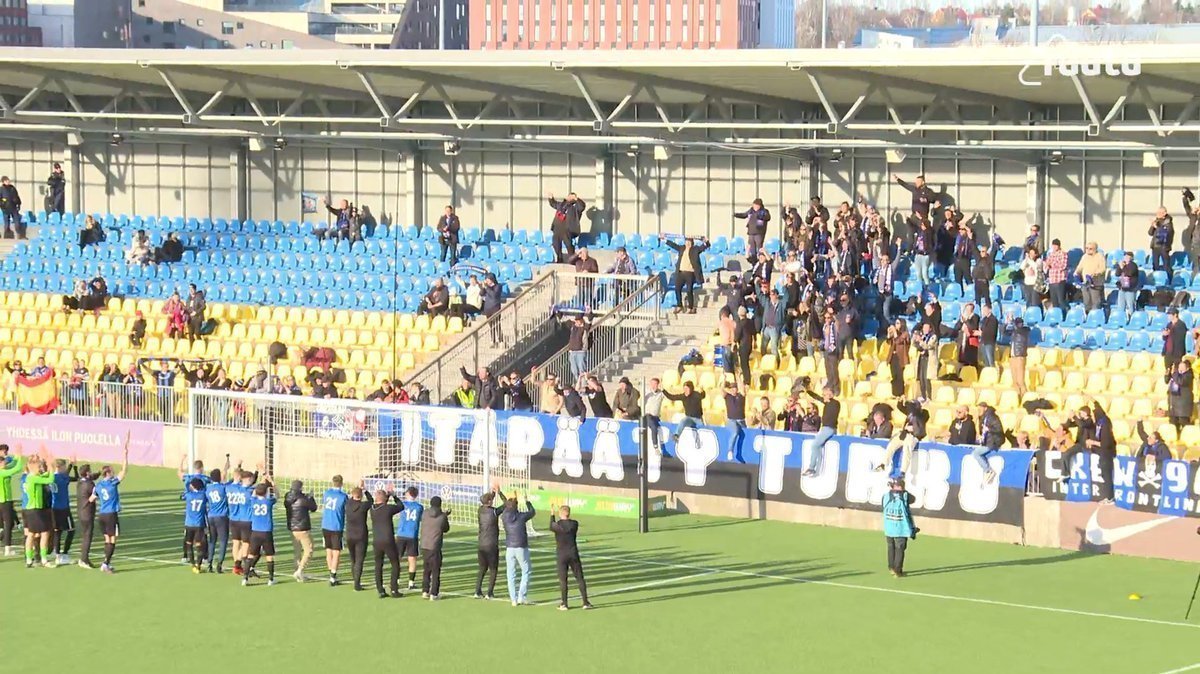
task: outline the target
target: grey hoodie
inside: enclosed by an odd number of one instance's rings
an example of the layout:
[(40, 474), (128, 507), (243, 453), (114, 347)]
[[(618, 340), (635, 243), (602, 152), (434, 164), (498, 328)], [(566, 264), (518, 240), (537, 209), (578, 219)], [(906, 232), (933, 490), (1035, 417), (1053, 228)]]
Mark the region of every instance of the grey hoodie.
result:
[(527, 529), (524, 524), (535, 517), (536, 513), (531, 503), (527, 499), (526, 503), (527, 511), (523, 512), (514, 507), (510, 508), (506, 507), (500, 515), (500, 519), (504, 526), (505, 532), (505, 543), (508, 548), (529, 548)]
[(450, 530), (450, 525), (446, 513), (439, 507), (430, 506), (425, 508), (422, 518), (420, 533), (420, 549), (425, 550), (442, 550), (444, 534)]

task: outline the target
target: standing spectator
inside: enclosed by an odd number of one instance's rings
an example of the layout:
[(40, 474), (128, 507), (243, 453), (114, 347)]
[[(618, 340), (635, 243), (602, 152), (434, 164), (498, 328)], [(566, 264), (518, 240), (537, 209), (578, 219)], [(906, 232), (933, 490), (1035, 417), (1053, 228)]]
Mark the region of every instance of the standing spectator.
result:
[(891, 379), (891, 392), (893, 397), (902, 398), (905, 393), (905, 386), (904, 373), (909, 361), (909, 350), (912, 339), (903, 318), (896, 318), (893, 324), (887, 328), (887, 342), (889, 349), (889, 355), (888, 359)]
[(461, 373), (465, 382), (475, 390), (474, 400), (478, 409), (497, 410), (503, 410), (503, 393), (489, 369), (485, 367), (478, 368), (476, 376), (469, 375), (465, 367), (460, 367)]
[[(178, 369), (171, 367), (168, 360), (162, 359), (158, 370), (153, 371), (159, 413), (163, 422), (171, 424), (175, 423), (175, 396), (174, 387)], [(146, 370), (152, 361), (147, 359), (138, 360), (138, 366)]]
[[(500, 516), (500, 522), (504, 525), (506, 544), (505, 554), (507, 583), (511, 603), (514, 607), (527, 604), (527, 593), (531, 574), (530, 553), (526, 523), (535, 517), (536, 513), (531, 502), (526, 500), (526, 512), (518, 511), (518, 494), (514, 493), (505, 503), (504, 509)], [(520, 571), (520, 582), (518, 586), (516, 577), (518, 566)]]
[(1046, 286), (1046, 272), (1037, 250), (1033, 248), (1027, 248), (1021, 262), (1020, 267), (1022, 275), (1022, 291), (1025, 302), (1028, 307), (1041, 306), (1041, 297)]
[(569, 364), (573, 381), (577, 381), (587, 370), (588, 364), (588, 350), (590, 346), (591, 338), (590, 331), (591, 327), (590, 322), (584, 314), (577, 314), (571, 321), (567, 345)]
[(665, 241), (666, 245), (677, 252), (676, 268), (674, 278), (676, 301), (675, 314), (684, 311), (683, 293), (686, 285), (687, 297), (687, 313), (695, 313), (695, 285), (704, 283), (704, 272), (701, 259), (701, 253), (709, 247), (708, 239), (704, 237), (699, 238), (699, 244), (694, 237), (687, 237), (682, 245), (672, 241), (667, 241), (664, 236), (660, 236), (660, 241)]
[(1041, 257), (1044, 253), (1044, 249), (1041, 236), (1040, 226), (1037, 223), (1030, 226), (1029, 234), (1026, 237), (1021, 248), (1026, 252), (1031, 250), (1035, 252), (1037, 257)]
[(503, 329), (499, 320), (492, 320), (500, 311), (502, 303), (502, 291), (494, 275), (489, 273), (483, 281), (480, 297), (482, 314), (489, 320), (493, 346), (504, 346)]
[(457, 265), (458, 259), (461, 223), (452, 205), (447, 205), (437, 224), (437, 229), (440, 248), (440, 261), (446, 261), (448, 254), (451, 266)]
[(613, 410), (608, 402), (606, 394), (601, 383), (595, 375), (591, 375), (586, 378), (586, 382), (583, 394), (588, 400), (591, 408), (593, 418), (612, 418), (613, 414)]
[(977, 441), (977, 434), (974, 421), (966, 405), (960, 405), (955, 410), (955, 414), (948, 430), (947, 440), (948, 444), (957, 445), (974, 445)]
[(575, 254), (575, 247), (574, 240), (581, 232), (581, 219), (586, 209), (586, 204), (572, 191), (562, 200), (556, 200), (552, 192), (547, 194), (549, 205), (556, 211), (550, 228), (553, 236), (553, 245), (557, 263), (566, 263), (569, 257)]
[(932, 389), (931, 380), (937, 377), (939, 358), (939, 337), (932, 323), (924, 322), (912, 343), (918, 354), (916, 369), (919, 387), (919, 401), (924, 402), (932, 398)]
[[(564, 400), (556, 375), (551, 373), (547, 375), (546, 379), (539, 385), (539, 411), (546, 414), (557, 415), (561, 413), (564, 405)], [(529, 372), (531, 379), (536, 373), (536, 367)]]
[(830, 215), (828, 209), (822, 204), (822, 200), (820, 196), (811, 196), (809, 207), (804, 218), (804, 223), (811, 226), (815, 221), (826, 222), (830, 222)]
[(590, 256), (588, 249), (583, 246), (578, 248), (577, 252), (569, 256), (566, 262), (572, 265), (577, 273), (584, 273), (595, 274), (599, 273), (599, 268), (597, 260)]
[[(1061, 456), (1069, 481), (1070, 467), (1074, 455), (1087, 451), (1097, 455), (1100, 475), (1101, 503), (1113, 503), (1113, 469), (1116, 452), (1116, 442), (1111, 421), (1103, 408), (1088, 394), (1085, 398), (1091, 405), (1090, 415), (1088, 408), (1082, 408), (1075, 422), (1079, 429), (1076, 444)], [(1090, 474), (1090, 469), (1084, 468)]]
[(680, 395), (664, 391), (663, 396), (670, 400), (682, 403), (684, 410), (684, 418), (678, 425), (671, 437), (673, 442), (677, 442), (685, 429), (689, 428), (696, 429), (704, 423), (702, 401), (705, 397), (705, 392), (695, 390), (694, 385), (691, 381), (684, 381), (683, 386), (683, 391)]
[(1051, 305), (1065, 313), (1067, 308), (1067, 283), (1068, 255), (1062, 248), (1058, 238), (1051, 240), (1051, 248), (1044, 260), (1044, 266), (1047, 277), (1048, 287)]
[(921, 220), (926, 221), (930, 219), (930, 207), (940, 208), (941, 204), (933, 190), (926, 185), (925, 175), (917, 175), (911, 185), (893, 173), (893, 179), (902, 187), (912, 193), (911, 212), (920, 217)]
[(150, 263), (153, 259), (153, 252), (150, 240), (145, 231), (138, 229), (131, 239), (130, 246), (125, 258), (127, 263), (132, 264), (140, 264), (145, 265)]
[[(604, 273), (619, 275), (635, 276), (638, 272), (637, 266), (633, 259), (629, 256), (625, 247), (617, 247), (613, 262)], [(614, 304), (620, 304), (637, 286), (638, 281), (630, 280), (615, 280), (614, 285)]]
[(106, 240), (106, 236), (104, 230), (96, 221), (93, 216), (88, 215), (85, 220), (85, 227), (79, 231), (78, 244), (81, 251), (89, 245), (95, 245)]
[(878, 294), (878, 301), (876, 313), (876, 317), (880, 325), (887, 325), (891, 323), (893, 318), (892, 306), (894, 299), (893, 295), (895, 274), (899, 260), (892, 261), (888, 253), (882, 253), (878, 261), (879, 265), (875, 272), (875, 283)]
[(737, 346), (737, 359), (742, 381), (749, 384), (751, 379), (750, 361), (755, 339), (755, 324), (753, 319), (749, 317), (748, 312), (745, 306), (739, 306), (738, 311), (738, 319), (734, 331), (734, 339)]
[(999, 333), (999, 321), (994, 314), (991, 302), (984, 302), (981, 306), (981, 315), (979, 319), (979, 356), (982, 367), (996, 367), (996, 349)]
[(766, 396), (762, 396), (759, 400), (756, 408), (748, 413), (747, 422), (748, 427), (761, 430), (774, 430), (779, 416), (771, 407), (771, 400)]
[(1168, 310), (1168, 323), (1162, 332), (1163, 344), (1161, 353), (1167, 373), (1171, 373), (1183, 358), (1187, 351), (1186, 341), (1188, 326), (1180, 319), (1178, 309), (1173, 307)]
[(840, 415), (840, 402), (836, 397), (836, 392), (827, 384), (823, 390), (821, 396), (810, 390), (804, 391), (814, 400), (823, 404), (821, 415), (821, 426), (813, 440), (810, 454), (802, 476), (812, 476), (816, 474), (816, 470), (823, 455), (824, 444), (829, 441), (837, 431)]
[(741, 463), (745, 463), (741, 452), (747, 426), (746, 411), (746, 389), (745, 384), (739, 387), (737, 383), (732, 381), (726, 381), (724, 385), (723, 397), (726, 413), (726, 426), (731, 435), (730, 444), (727, 449), (726, 459), (731, 461), (735, 460)]
[(60, 163), (56, 162), (52, 164), (52, 169), (46, 182), (47, 186), (47, 192), (45, 202), (47, 212), (54, 213), (58, 213), (61, 217), (65, 212), (65, 193), (66, 183), (64, 173)]
[(762, 198), (756, 198), (750, 207), (745, 211), (733, 213), (735, 218), (746, 220), (747, 242), (747, 259), (754, 260), (759, 252), (763, 250), (767, 228), (767, 224), (771, 219), (771, 214), (763, 205)]
[(976, 301), (982, 304), (991, 302), (990, 284), (995, 272), (994, 260), (989, 249), (981, 247), (978, 251), (976, 262), (971, 272), (971, 277), (973, 282)]
[(1152, 267), (1155, 271), (1162, 270), (1166, 272), (1169, 282), (1173, 277), (1172, 265), (1170, 257), (1175, 235), (1172, 217), (1168, 213), (1166, 207), (1160, 206), (1151, 222), (1148, 233), (1151, 238)]
[(580, 393), (574, 385), (567, 383), (563, 388), (563, 413), (567, 416), (577, 419), (582, 423), (587, 418), (587, 409)]
[(760, 352), (765, 355), (769, 353), (778, 358), (780, 354), (780, 342), (785, 323), (785, 305), (776, 289), (771, 289), (767, 295), (759, 294), (759, 307), (756, 313), (761, 317), (760, 342)]
[(1188, 220), (1188, 226), (1182, 237), (1183, 244), (1187, 250), (1191, 263), (1191, 267), (1193, 275), (1200, 273), (1200, 203), (1197, 203), (1194, 193), (1189, 189), (1185, 188), (1182, 193), (1183, 208)]
[(26, 239), (25, 226), (21, 218), (20, 211), (22, 203), (18, 190), (11, 182), (8, 176), (2, 176), (0, 180), (0, 211), (3, 215), (4, 225), (4, 239), (13, 239), (15, 230), (17, 238)]
[(973, 232), (969, 226), (963, 225), (958, 227), (953, 246), (953, 258), (954, 280), (961, 288), (965, 286), (965, 282), (971, 275), (971, 266), (977, 255), (978, 250), (975, 245)]
[(442, 278), (437, 278), (428, 292), (422, 300), (418, 308), (418, 314), (428, 314), (432, 316), (446, 315), (449, 309), (449, 291)]
[(581, 596), (583, 610), (587, 610), (592, 608), (588, 598), (587, 589), (577, 544), (578, 522), (570, 518), (571, 510), (569, 506), (564, 505), (558, 508), (558, 520), (551, 514), (550, 529), (555, 533), (556, 543), (556, 568), (559, 581), (561, 602), (558, 610), (568, 610), (567, 572), (572, 571)]
[(74, 359), (70, 375), (64, 375), (63, 379), (67, 385), (67, 392), (68, 404), (75, 414), (82, 416), (90, 416), (90, 373), (81, 359)]
[(189, 284), (189, 296), (187, 301), (188, 335), (189, 342), (194, 342), (197, 338), (202, 338), (205, 332), (205, 317), (207, 305), (204, 291), (198, 290), (195, 284)]
[(1008, 362), (1013, 384), (1017, 391), (1018, 397), (1023, 398), (1027, 391), (1025, 373), (1026, 359), (1030, 345), (1031, 331), (1029, 327), (1025, 326), (1023, 319), (1019, 317), (1015, 318), (1009, 312), (1006, 323), (1005, 331), (1010, 337), (1010, 356)]
[[(478, 566), (477, 581), (473, 598), (495, 600), (494, 592), (499, 560), (498, 542), (499, 528), (499, 518), (505, 506), (495, 507), (493, 503), (498, 493), (502, 502), (506, 500), (497, 483), (492, 490), (481, 495), (477, 513), (478, 533), (477, 562)], [(490, 579), (487, 594), (483, 594), (483, 580), (486, 573)]]
[(1190, 424), (1193, 418), (1195, 406), (1194, 399), (1194, 377), (1191, 365), (1190, 359), (1184, 359), (1177, 362), (1166, 376), (1168, 399), (1168, 414), (1171, 422), (1179, 431), (1184, 426)]
[(1136, 310), (1136, 301), (1140, 284), (1139, 269), (1134, 261), (1132, 252), (1127, 251), (1114, 268), (1114, 274), (1118, 289), (1117, 296), (1117, 309), (1124, 313), (1127, 320)]
[(718, 344), (714, 350), (714, 365), (718, 355), (722, 363), (721, 363), (724, 373), (732, 374), (736, 373), (736, 363), (734, 341), (734, 336), (736, 325), (731, 309), (727, 305), (719, 309), (717, 330)]
[(814, 321), (816, 314), (810, 309), (810, 305), (802, 300), (795, 308), (790, 311), (791, 321), (791, 350), (794, 359), (799, 360), (802, 356), (813, 357), (815, 352), (813, 337), (819, 330)]
[(650, 445), (651, 449), (658, 452), (664, 456), (668, 456), (661, 443), (661, 407), (665, 396), (660, 387), (660, 380), (652, 377), (648, 382), (648, 388), (643, 403), (643, 425), (647, 436), (646, 440)]
[(641, 417), (642, 412), (639, 406), (639, 393), (627, 377), (622, 377), (619, 381), (617, 389), (613, 397), (612, 406), (619, 420), (638, 421)]
[[(918, 219), (912, 233), (911, 249), (913, 257), (913, 271), (921, 282), (923, 289), (931, 283), (931, 267), (933, 256), (936, 250), (936, 235), (928, 221), (924, 219)], [(902, 240), (897, 236), (897, 246), (901, 245)]]
[(979, 361), (980, 327), (980, 319), (975, 314), (975, 306), (972, 302), (963, 305), (960, 318), (953, 330), (958, 346), (958, 362), (960, 366), (978, 367)]
[(451, 510), (442, 511), (442, 497), (434, 495), (429, 499), (429, 507), (423, 510), (419, 544), (423, 562), (422, 597), (435, 601), (439, 599), (443, 556), (444, 535), (450, 531), (449, 515)]
[(144, 379), (138, 364), (131, 364), (126, 374), (121, 378), (120, 383), (124, 386), (124, 391), (122, 416), (134, 419), (142, 419), (142, 408), (144, 388)]
[(355, 216), (352, 205), (345, 199), (339, 200), (337, 207), (330, 205), (327, 199), (322, 198), (321, 202), (329, 213), (334, 216), (335, 220), (332, 227), (324, 227), (313, 230), (314, 235), (319, 239), (332, 238), (350, 240), (352, 220)]
[(839, 327), (835, 312), (832, 306), (826, 306), (824, 322), (821, 329), (821, 350), (823, 354), (826, 383), (825, 385), (836, 396), (840, 391), (840, 382), (839, 367), (842, 347), (839, 338)]
[(533, 402), (526, 384), (517, 371), (513, 370), (507, 379), (501, 377), (499, 383), (502, 393), (507, 398), (506, 409), (518, 411), (529, 411), (533, 409)]
[(1081, 279), (1082, 283), (1081, 291), (1085, 310), (1089, 312), (1103, 307), (1104, 299), (1104, 286), (1107, 267), (1105, 256), (1098, 251), (1098, 245), (1095, 241), (1085, 244), (1085, 252), (1077, 266), (1075, 271)]

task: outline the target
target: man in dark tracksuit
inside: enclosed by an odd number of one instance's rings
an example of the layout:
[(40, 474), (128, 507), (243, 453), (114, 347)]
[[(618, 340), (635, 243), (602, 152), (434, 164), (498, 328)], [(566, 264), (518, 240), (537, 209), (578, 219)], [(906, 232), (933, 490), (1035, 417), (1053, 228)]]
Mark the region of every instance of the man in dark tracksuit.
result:
[(440, 579), (443, 557), (443, 535), (451, 530), (448, 518), (451, 511), (441, 509), (442, 499), (438, 496), (432, 496), (429, 501), (429, 505), (423, 512), (420, 533), (420, 545), (423, 563), (422, 597), (438, 601), (440, 592)]
[[(488, 491), (480, 497), (480, 506), (478, 510), (478, 573), (474, 598), (495, 599), (494, 590), (498, 569), (499, 552), (498, 548), (499, 520), (503, 507), (493, 507), (495, 497), (498, 493), (502, 503), (506, 500), (504, 496), (498, 489), (497, 492)], [(490, 577), (487, 594), (483, 594), (482, 585), (485, 572)]]
[(556, 211), (551, 225), (552, 239), (557, 263), (565, 263), (569, 257), (575, 254), (574, 240), (581, 232), (580, 220), (586, 209), (585, 202), (577, 197), (576, 193), (570, 192), (564, 200), (556, 200), (553, 194), (548, 194), (549, 205)]
[(935, 192), (927, 186), (923, 175), (916, 176), (912, 184), (908, 183), (897, 176), (892, 175), (896, 182), (902, 187), (912, 193), (911, 212), (918, 215), (924, 220), (929, 220), (931, 207), (941, 207)]
[(1182, 199), (1184, 212), (1188, 220), (1188, 225), (1183, 235), (1183, 243), (1188, 253), (1191, 263), (1193, 274), (1200, 273), (1200, 203), (1196, 203), (1195, 194), (1189, 189), (1184, 189)]
[(734, 218), (746, 219), (747, 241), (747, 256), (752, 262), (757, 256), (758, 252), (763, 249), (767, 230), (767, 223), (772, 219), (769, 210), (765, 209), (761, 197), (754, 200), (751, 207), (744, 212), (734, 212)]
[(16, 236), (20, 239), (25, 239), (25, 228), (20, 217), (21, 199), (18, 191), (7, 176), (2, 176), (0, 180), (0, 212), (3, 216), (4, 224), (4, 238), (9, 239), (13, 238), (15, 226)]
[(91, 472), (90, 465), (84, 464), (78, 468), (78, 476), (76, 500), (77, 504), (77, 516), (76, 528), (80, 535), (80, 546), (78, 566), (89, 569), (95, 568), (90, 559), (90, 552), (94, 531), (94, 524), (96, 513), (96, 503), (92, 498), (95, 487), (95, 475)]
[(393, 533), (395, 529), (393, 520), (404, 508), (403, 503), (398, 500), (389, 504), (389, 494), (382, 489), (375, 492), (373, 505), (370, 510), (374, 543), (375, 581), (377, 591), (381, 599), (386, 599), (388, 595), (383, 586), (383, 563), (385, 558), (391, 563), (390, 592), (392, 597), (398, 598), (402, 596), (399, 590), (400, 563), (398, 550)]
[(439, 220), (437, 227), (441, 252), (440, 260), (445, 261), (448, 253), (451, 266), (457, 265), (458, 260), (459, 238), (461, 227), (461, 223), (459, 218), (456, 214), (453, 206), (447, 205), (444, 214)]
[(556, 541), (556, 565), (559, 582), (561, 599), (559, 610), (568, 610), (568, 586), (567, 571), (571, 571), (575, 577), (583, 604), (583, 609), (593, 608), (588, 599), (586, 583), (577, 544), (578, 522), (570, 518), (570, 507), (564, 505), (558, 509), (558, 520), (552, 512), (550, 519), (550, 529), (554, 532)]
[(1170, 256), (1174, 241), (1174, 231), (1173, 220), (1164, 207), (1160, 207), (1157, 211), (1156, 216), (1151, 222), (1148, 233), (1151, 238), (1152, 266), (1155, 271), (1162, 270), (1166, 272), (1170, 281), (1172, 277), (1172, 267)]
[[(362, 591), (361, 578), (363, 571), (368, 534), (367, 522), (372, 506), (371, 501), (364, 499), (363, 489), (359, 487), (350, 491), (350, 498), (346, 500), (345, 513), (345, 544), (351, 560), (353, 582), (355, 591)], [(390, 529), (383, 533), (388, 540), (394, 540)]]
[(63, 170), (60, 164), (56, 162), (53, 164), (51, 173), (47, 181), (48, 192), (47, 195), (46, 210), (49, 212), (55, 212), (61, 215), (65, 213), (65, 178)]

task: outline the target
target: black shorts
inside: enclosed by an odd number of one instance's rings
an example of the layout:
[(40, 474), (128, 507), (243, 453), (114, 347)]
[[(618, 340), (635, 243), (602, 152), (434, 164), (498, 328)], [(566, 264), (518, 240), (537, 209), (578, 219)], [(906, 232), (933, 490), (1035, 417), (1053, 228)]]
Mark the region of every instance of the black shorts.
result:
[(343, 534), (340, 532), (322, 530), (324, 546), (324, 549), (340, 551), (343, 549)]
[(248, 521), (233, 521), (231, 520), (229, 524), (230, 530), (230, 539), (236, 542), (249, 542), (251, 539), (251, 523)]
[(195, 544), (198, 543), (205, 543), (207, 539), (207, 528), (203, 526), (201, 527), (185, 527), (185, 540), (189, 543)]
[(70, 510), (52, 510), (54, 529), (57, 531), (62, 532), (75, 531), (74, 520)]
[(114, 513), (103, 513), (97, 516), (101, 526), (102, 532), (104, 536), (115, 536), (119, 535), (119, 521), (118, 514)]
[(275, 555), (275, 547), (272, 532), (252, 532), (249, 536), (249, 544), (250, 556), (254, 557)]
[(52, 522), (51, 511), (47, 508), (33, 510), (29, 509), (22, 510), (22, 519), (26, 531), (35, 534), (49, 533), (52, 529)]
[(400, 557), (417, 557), (421, 555), (416, 540), (411, 538), (398, 537), (395, 539)]

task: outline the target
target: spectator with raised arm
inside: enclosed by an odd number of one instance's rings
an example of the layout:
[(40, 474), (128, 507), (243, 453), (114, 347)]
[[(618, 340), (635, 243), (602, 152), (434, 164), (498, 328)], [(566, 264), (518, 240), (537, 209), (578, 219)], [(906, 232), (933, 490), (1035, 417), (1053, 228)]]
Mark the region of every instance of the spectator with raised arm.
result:
[(1151, 221), (1148, 232), (1152, 254), (1152, 267), (1155, 271), (1164, 270), (1170, 283), (1173, 273), (1170, 257), (1174, 242), (1175, 234), (1173, 220), (1163, 205), (1157, 209), (1155, 216)]
[(558, 263), (567, 263), (569, 257), (575, 254), (575, 238), (581, 234), (581, 219), (586, 211), (586, 203), (572, 191), (562, 200), (557, 200), (552, 192), (547, 194), (550, 207), (554, 209), (554, 214), (551, 226), (553, 248)]
[(1169, 448), (1162, 438), (1159, 432), (1155, 430), (1147, 431), (1142, 420), (1138, 420), (1135, 431), (1142, 442), (1134, 458), (1145, 460), (1148, 465), (1152, 459), (1156, 463), (1161, 464), (1166, 461), (1174, 458)]
[(927, 186), (924, 175), (917, 175), (912, 183), (907, 182), (893, 173), (893, 179), (902, 187), (912, 193), (912, 198), (910, 212), (916, 214), (923, 220), (929, 220), (931, 208), (940, 208), (941, 204), (933, 190)]
[(702, 402), (706, 395), (704, 391), (697, 391), (692, 381), (684, 381), (682, 393), (674, 394), (664, 390), (663, 394), (666, 399), (682, 403), (684, 411), (684, 418), (678, 425), (672, 436), (672, 441), (677, 442), (683, 431), (688, 428), (695, 430), (704, 423), (703, 418), (703, 406)]
[(683, 244), (668, 240), (660, 234), (660, 240), (677, 253), (674, 278), (676, 301), (675, 313), (679, 313), (685, 310), (685, 306), (683, 294), (686, 288), (687, 296), (686, 309), (688, 313), (695, 313), (695, 286), (704, 284), (704, 271), (700, 254), (710, 246), (707, 237), (686, 237)]
[(1193, 274), (1200, 273), (1200, 203), (1196, 199), (1194, 193), (1189, 189), (1185, 188), (1182, 192), (1182, 203), (1184, 212), (1188, 220), (1188, 225), (1183, 234), (1181, 240), (1188, 253)]
[(356, 216), (352, 205), (345, 199), (339, 200), (336, 207), (332, 206), (327, 199), (322, 198), (321, 202), (328, 213), (334, 217), (334, 225), (314, 229), (313, 234), (319, 239), (332, 238), (350, 240), (351, 236), (352, 221)]

